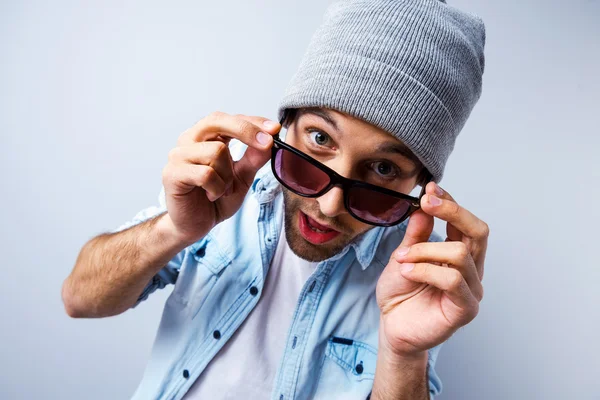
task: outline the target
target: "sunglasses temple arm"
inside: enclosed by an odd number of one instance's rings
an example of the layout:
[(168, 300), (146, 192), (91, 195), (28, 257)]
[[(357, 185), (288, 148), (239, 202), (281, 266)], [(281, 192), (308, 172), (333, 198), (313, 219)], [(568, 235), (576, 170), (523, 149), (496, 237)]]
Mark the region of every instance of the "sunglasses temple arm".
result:
[[(419, 196), (419, 200), (424, 196), (426, 192), (426, 188), (427, 184), (425, 184), (422, 188), (422, 189)], [(428, 182), (434, 181), (431, 179)]]

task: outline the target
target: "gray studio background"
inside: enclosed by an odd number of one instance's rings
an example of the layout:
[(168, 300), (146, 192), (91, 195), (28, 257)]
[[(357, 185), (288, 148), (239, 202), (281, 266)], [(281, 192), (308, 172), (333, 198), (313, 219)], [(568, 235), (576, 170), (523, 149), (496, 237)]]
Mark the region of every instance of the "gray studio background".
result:
[[(0, 399), (127, 399), (135, 390), (149, 354), (168, 289), (152, 296), (144, 305), (117, 317), (98, 320), (72, 320), (64, 313), (60, 296), (61, 283), (70, 271), (81, 246), (93, 236), (128, 221), (138, 210), (156, 203), (162, 169), (179, 133), (213, 110), (275, 117), (276, 105), (329, 1), (318, 0), (284, 1), (159, 2), (153, 1), (5, 1), (0, 2), (0, 247)], [(487, 23), (487, 61), (482, 98), (460, 136), (442, 184), (458, 201), (490, 224), (491, 234), (484, 283), (487, 292), (477, 319), (450, 339), (442, 352), (436, 369), (444, 382), (443, 399), (503, 400), (524, 399), (600, 399), (598, 330), (600, 326), (600, 264), (598, 260), (599, 182), (600, 2), (591, 0), (559, 1), (501, 1), (449, 0), (450, 4), (480, 14)]]

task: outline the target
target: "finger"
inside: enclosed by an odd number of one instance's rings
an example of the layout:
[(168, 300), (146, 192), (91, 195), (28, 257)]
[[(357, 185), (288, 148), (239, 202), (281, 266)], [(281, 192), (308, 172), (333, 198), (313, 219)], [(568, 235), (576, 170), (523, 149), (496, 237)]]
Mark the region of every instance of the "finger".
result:
[(277, 122), (264, 117), (258, 116), (249, 116), (241, 114), (237, 114), (234, 116), (244, 119), (253, 124), (260, 127), (264, 127), (269, 133), (276, 133), (280, 131), (281, 125)]
[[(235, 165), (235, 172), (239, 179), (248, 187), (250, 186), (257, 171), (269, 160), (271, 153), (266, 154), (249, 147), (242, 158)], [(281, 125), (276, 122), (260, 116), (249, 116), (238, 114), (236, 116), (258, 126), (263, 126), (270, 133), (276, 133), (280, 131)]]
[(400, 269), (401, 273), (405, 278), (415, 282), (426, 283), (439, 289), (445, 292), (452, 303), (457, 307), (452, 316), (445, 315), (450, 321), (465, 324), (471, 321), (477, 315), (479, 303), (476, 300), (461, 273), (455, 269), (442, 267), (427, 263), (410, 264), (403, 264)]
[(264, 151), (270, 148), (272, 144), (272, 135), (278, 132), (278, 128), (279, 124), (265, 124), (264, 122), (259, 126), (239, 116), (234, 116), (220, 112), (214, 112), (197, 122), (193, 127), (185, 131), (180, 137), (179, 144), (184, 145), (202, 141), (232, 139), (238, 139), (250, 147)]
[(397, 262), (402, 263), (419, 263), (424, 262), (433, 263), (442, 265), (446, 264), (451, 268), (457, 269), (464, 277), (474, 296), (481, 302), (483, 295), (483, 289), (475, 263), (465, 243), (461, 242), (426, 242), (424, 243), (419, 243), (407, 248), (402, 247), (395, 251), (394, 255)]
[(454, 201), (449, 199), (442, 199), (436, 196), (429, 194), (425, 194), (421, 201), (421, 207), (426, 213), (439, 218), (448, 222), (455, 226), (459, 231), (473, 239), (480, 240), (486, 239), (489, 233), (489, 229), (486, 223), (481, 220), (469, 211), (462, 207)]
[(403, 239), (400, 246), (408, 247), (416, 243), (428, 241), (433, 231), (434, 224), (434, 220), (432, 216), (427, 214), (421, 210), (417, 210), (410, 216)]
[(204, 189), (209, 200), (214, 201), (219, 198), (225, 193), (226, 187), (225, 183), (215, 170), (209, 166), (181, 163), (179, 164), (171, 164), (163, 173), (163, 180), (166, 186), (168, 185), (185, 186), (187, 190), (186, 193), (197, 187)]
[(211, 141), (196, 143), (181, 147), (177, 147), (170, 151), (168, 160), (177, 163), (185, 163), (201, 165), (206, 165), (213, 168), (221, 178), (225, 182), (227, 186), (231, 185), (233, 177), (233, 161), (228, 147), (225, 143), (218, 141)]
[(234, 175), (243, 183), (246, 188), (249, 188), (252, 183), (257, 171), (271, 158), (271, 152), (262, 152), (253, 148), (248, 147), (240, 160), (234, 163)]
[[(446, 241), (462, 241), (466, 243), (471, 252), (472, 257), (475, 263), (480, 279), (483, 279), (484, 271), (485, 254), (487, 249), (487, 242), (489, 235), (489, 228), (487, 224), (463, 208), (459, 206), (453, 197), (446, 191), (433, 182), (430, 182), (426, 188), (426, 193), (441, 199), (443, 203), (450, 204), (451, 208), (455, 206), (457, 211), (459, 207), (463, 212), (467, 214), (468, 218), (466, 225), (473, 225), (473, 229), (465, 229), (461, 232), (460, 227), (457, 227), (455, 222), (450, 221), (446, 224), (447, 236)], [(459, 215), (457, 219), (462, 220)]]
[[(446, 221), (460, 231), (465, 236), (461, 240), (467, 244), (474, 260), (480, 277), (483, 278), (485, 255), (489, 233), (489, 228), (487, 224), (470, 212), (453, 201), (448, 199), (441, 199), (430, 194), (425, 194), (421, 201), (421, 208), (427, 213)], [(449, 240), (456, 239), (449, 236)], [(451, 235), (451, 230), (447, 232)]]
[[(457, 203), (453, 196), (442, 188), (435, 182), (429, 182), (426, 187), (426, 193), (438, 197), (438, 198), (453, 201)], [(446, 225), (447, 235), (448, 239), (454, 241), (461, 241), (463, 237), (462, 232), (455, 227), (450, 223)]]

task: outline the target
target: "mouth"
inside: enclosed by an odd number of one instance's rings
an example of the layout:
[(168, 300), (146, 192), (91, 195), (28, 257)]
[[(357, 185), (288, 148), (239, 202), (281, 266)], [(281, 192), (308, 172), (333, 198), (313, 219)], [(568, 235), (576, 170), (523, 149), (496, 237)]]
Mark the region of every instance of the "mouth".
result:
[(301, 211), (299, 211), (299, 230), (304, 239), (313, 244), (322, 244), (332, 240), (342, 233), (328, 226), (319, 223)]

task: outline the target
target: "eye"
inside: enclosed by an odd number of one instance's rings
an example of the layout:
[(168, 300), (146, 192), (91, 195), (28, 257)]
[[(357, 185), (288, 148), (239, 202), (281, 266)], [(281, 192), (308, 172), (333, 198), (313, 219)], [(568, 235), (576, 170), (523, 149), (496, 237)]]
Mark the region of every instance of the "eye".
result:
[(379, 161), (371, 163), (371, 167), (380, 177), (387, 178), (392, 178), (398, 175), (397, 167), (392, 164), (388, 162)]
[(310, 133), (310, 137), (312, 141), (316, 144), (320, 146), (323, 146), (328, 145), (326, 144), (330, 142), (330, 137), (326, 134), (323, 132), (316, 130), (311, 130)]

